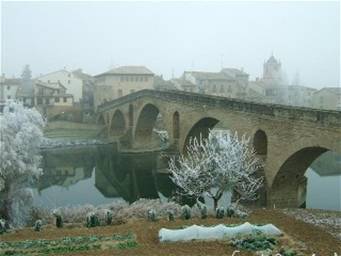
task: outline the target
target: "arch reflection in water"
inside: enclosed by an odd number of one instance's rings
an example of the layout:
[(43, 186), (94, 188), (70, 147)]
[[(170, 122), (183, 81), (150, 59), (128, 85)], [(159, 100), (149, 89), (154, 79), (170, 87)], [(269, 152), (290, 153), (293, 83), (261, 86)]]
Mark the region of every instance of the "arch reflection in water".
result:
[(167, 197), (171, 194), (173, 186), (169, 179), (167, 174), (157, 173), (158, 165), (159, 153), (141, 153), (137, 154), (125, 153), (118, 153), (113, 151), (111, 146), (101, 146), (78, 149), (62, 149), (45, 151), (43, 154), (43, 164), (42, 166), (44, 173), (37, 185), (34, 195), (34, 200), (36, 205), (52, 208), (60, 206), (85, 204), (86, 203), (97, 205), (111, 202), (114, 200), (123, 200), (131, 203), (140, 198), (159, 198), (160, 193)]

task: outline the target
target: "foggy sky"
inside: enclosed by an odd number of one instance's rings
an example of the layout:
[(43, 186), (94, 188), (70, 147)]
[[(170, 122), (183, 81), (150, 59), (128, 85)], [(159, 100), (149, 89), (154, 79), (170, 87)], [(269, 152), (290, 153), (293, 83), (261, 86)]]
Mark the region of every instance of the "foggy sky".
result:
[(334, 2), (175, 2), (20, 2), (2, 2), (2, 56), (1, 60), (2, 70), (7, 76), (20, 75), (24, 64), (30, 64), (34, 76), (64, 68), (71, 69), (81, 68), (92, 75), (103, 72), (114, 66), (125, 65), (145, 65), (157, 74), (162, 74), (166, 78), (171, 78), (173, 72), (176, 77), (181, 75), (184, 70), (220, 71), (220, 66), (242, 68), (251, 75), (251, 79), (261, 75), (263, 62), (273, 53), (275, 57), (280, 59), (289, 81), (293, 79), (295, 72), (299, 71), (301, 84), (318, 88), (325, 86), (338, 86), (340, 82), (340, 13), (339, 4)]

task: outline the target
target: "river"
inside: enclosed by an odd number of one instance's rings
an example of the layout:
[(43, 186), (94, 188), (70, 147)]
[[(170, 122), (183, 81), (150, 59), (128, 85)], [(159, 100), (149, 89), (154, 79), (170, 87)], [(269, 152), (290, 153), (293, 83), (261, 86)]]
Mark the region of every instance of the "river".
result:
[[(79, 148), (72, 148), (50, 149), (43, 152), (42, 168), (44, 173), (40, 179), (34, 191), (34, 205), (49, 208), (54, 208), (62, 206), (70, 206), (86, 204), (98, 205), (108, 203), (115, 201), (125, 201), (131, 203), (140, 198), (148, 198), (171, 197), (175, 188), (167, 174), (159, 170), (163, 162), (159, 152), (131, 153), (122, 153), (114, 152), (110, 145), (104, 146), (91, 146)], [(341, 210), (341, 175), (325, 176), (319, 176), (314, 170), (310, 169), (306, 173), (308, 180), (306, 202), (306, 208), (312, 208), (334, 210)]]

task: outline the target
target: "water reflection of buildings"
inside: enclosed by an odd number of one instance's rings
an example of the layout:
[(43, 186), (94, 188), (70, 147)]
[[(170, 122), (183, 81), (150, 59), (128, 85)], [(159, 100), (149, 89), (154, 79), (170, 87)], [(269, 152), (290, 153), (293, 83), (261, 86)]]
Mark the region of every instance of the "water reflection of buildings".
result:
[(89, 152), (83, 149), (79, 149), (75, 150), (68, 149), (58, 150), (47, 150), (42, 153), (43, 157), (42, 166), (43, 170), (43, 174), (40, 178), (38, 186), (38, 191), (42, 191), (42, 190), (55, 185), (66, 187), (69, 187), (75, 184), (79, 181), (90, 178), (92, 173), (93, 168), (95, 163), (95, 157), (87, 154)]
[(126, 201), (131, 203), (140, 198), (158, 198), (158, 191), (166, 196), (170, 195), (173, 188), (170, 182), (167, 174), (161, 174), (157, 172), (158, 164), (158, 153), (139, 153), (135, 154), (121, 153), (115, 153), (110, 146), (101, 146), (101, 147), (90, 149), (71, 150), (67, 149), (43, 152), (43, 167), (44, 173), (39, 182), (38, 191), (41, 191), (54, 185), (66, 187), (76, 186), (79, 181), (92, 178), (94, 179), (94, 184), (98, 191), (106, 198), (116, 198), (121, 197)]
[(156, 153), (129, 153), (113, 154), (109, 151), (102, 148), (99, 153), (100, 156), (96, 164), (96, 173), (95, 186), (102, 194), (108, 197), (112, 197), (119, 196), (130, 203), (140, 198), (158, 198), (158, 192), (160, 192), (166, 196), (170, 195), (172, 188), (167, 174), (160, 174), (157, 172), (159, 155)]

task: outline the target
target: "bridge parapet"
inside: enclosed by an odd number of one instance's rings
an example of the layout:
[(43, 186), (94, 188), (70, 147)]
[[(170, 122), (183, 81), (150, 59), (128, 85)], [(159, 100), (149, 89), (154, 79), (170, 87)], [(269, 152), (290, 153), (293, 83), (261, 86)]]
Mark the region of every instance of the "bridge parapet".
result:
[(142, 90), (111, 101), (104, 103), (98, 107), (98, 113), (106, 112), (111, 109), (144, 97), (149, 97), (158, 98), (164, 101), (177, 102), (182, 104), (200, 106), (201, 108), (212, 107), (232, 110), (233, 111), (238, 111), (246, 113), (255, 114), (255, 113), (264, 117), (300, 121), (312, 122), (324, 126), (328, 126), (341, 127), (341, 111), (323, 110), (303, 107), (299, 107), (275, 104), (268, 104), (223, 97), (178, 91)]

